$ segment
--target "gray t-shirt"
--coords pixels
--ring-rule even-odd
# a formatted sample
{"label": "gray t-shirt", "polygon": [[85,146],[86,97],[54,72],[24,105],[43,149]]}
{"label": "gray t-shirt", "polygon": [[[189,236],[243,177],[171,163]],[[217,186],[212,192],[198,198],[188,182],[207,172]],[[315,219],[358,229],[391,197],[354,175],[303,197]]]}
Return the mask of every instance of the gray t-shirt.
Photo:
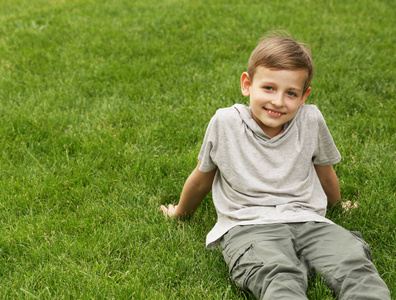
{"label": "gray t-shirt", "polygon": [[215,248],[219,243],[221,238],[228,230],[237,225],[303,222],[313,221],[333,223],[325,217],[327,202],[327,198],[321,186],[313,165],[331,165],[340,161],[341,157],[335,145],[322,115],[316,106],[304,104],[299,109],[295,117],[284,125],[284,132],[273,138],[268,137],[253,119],[251,109],[239,103],[231,107],[219,109],[209,123],[198,158],[201,163],[200,171],[205,172],[218,168],[213,184],[212,191],[213,199],[218,217],[217,223],[207,236],[205,245],[209,248]]}

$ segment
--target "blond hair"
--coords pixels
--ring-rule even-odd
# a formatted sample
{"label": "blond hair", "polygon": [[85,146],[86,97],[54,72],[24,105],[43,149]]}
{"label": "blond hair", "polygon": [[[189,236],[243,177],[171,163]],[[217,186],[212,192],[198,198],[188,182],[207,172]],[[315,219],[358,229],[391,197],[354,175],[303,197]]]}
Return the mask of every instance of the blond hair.
{"label": "blond hair", "polygon": [[287,33],[278,31],[272,33],[261,39],[259,43],[250,56],[247,71],[252,81],[257,68],[257,67],[262,66],[266,68],[280,70],[307,70],[308,76],[305,83],[303,92],[305,93],[309,87],[314,74],[314,69],[311,52],[307,45],[298,42]]}

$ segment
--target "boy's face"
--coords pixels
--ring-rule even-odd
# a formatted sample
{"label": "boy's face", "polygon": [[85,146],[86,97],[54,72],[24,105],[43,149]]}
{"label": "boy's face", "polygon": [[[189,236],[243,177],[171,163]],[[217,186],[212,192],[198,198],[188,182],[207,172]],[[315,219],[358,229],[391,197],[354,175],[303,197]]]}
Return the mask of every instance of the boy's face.
{"label": "boy's face", "polygon": [[291,120],[296,114],[299,107],[304,103],[312,88],[309,87],[307,91],[303,94],[304,85],[308,75],[307,70],[280,70],[270,69],[260,66],[256,70],[253,82],[248,73],[244,72],[241,77],[241,89],[244,96],[250,96],[250,105],[252,112],[252,117],[261,128],[268,136],[273,137],[283,132],[283,124]]}

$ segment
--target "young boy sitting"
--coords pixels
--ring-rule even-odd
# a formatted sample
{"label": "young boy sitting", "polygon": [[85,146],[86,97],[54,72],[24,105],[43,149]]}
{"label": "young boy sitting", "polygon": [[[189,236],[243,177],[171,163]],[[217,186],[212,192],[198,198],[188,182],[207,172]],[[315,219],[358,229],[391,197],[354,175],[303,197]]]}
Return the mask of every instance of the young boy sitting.
{"label": "young boy sitting", "polygon": [[186,181],[178,205],[160,206],[165,215],[179,218],[193,214],[209,191],[213,189],[213,199],[218,217],[217,223],[207,236],[206,247],[213,248],[220,245],[231,276],[239,286],[250,291],[259,299],[307,299],[306,294],[309,273],[314,272],[323,275],[328,286],[342,299],[390,299],[389,291],[372,262],[369,247],[360,237],[335,224],[325,217],[326,207],[335,205],[341,199],[338,179],[332,165],[339,162],[341,158],[322,115],[316,106],[304,104],[311,91],[310,83],[313,76],[313,64],[310,50],[290,37],[272,35],[260,41],[249,60],[248,70],[241,75],[241,88],[243,96],[250,97],[250,107],[238,104],[228,108],[219,109],[209,123],[200,153],[198,165]]}

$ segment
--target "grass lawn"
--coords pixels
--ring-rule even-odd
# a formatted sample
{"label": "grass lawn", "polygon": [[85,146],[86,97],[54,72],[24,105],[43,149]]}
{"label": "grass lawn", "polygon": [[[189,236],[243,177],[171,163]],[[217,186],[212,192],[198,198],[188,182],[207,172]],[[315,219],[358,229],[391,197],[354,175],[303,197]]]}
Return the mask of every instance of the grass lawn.
{"label": "grass lawn", "polygon": [[[319,105],[344,160],[335,167],[339,176],[343,199],[360,203],[357,210],[346,212],[336,209],[328,212],[329,218],[350,230],[360,230],[371,247],[376,267],[396,299],[395,212],[396,175],[395,154],[396,113],[395,96],[396,61],[395,2],[390,0],[279,1],[105,0],[0,0],[0,299],[252,299],[251,295],[241,291],[230,280],[220,251],[205,251],[205,236],[217,220],[210,194],[192,219],[185,222],[166,220],[158,210],[159,204],[176,203],[185,180],[196,164],[198,152],[209,120],[218,108],[247,102],[240,93],[239,76],[246,68],[248,58],[259,39],[267,30],[284,29],[311,46],[316,72],[308,102]],[[308,293],[309,299],[333,299],[321,278],[312,278]]]}

